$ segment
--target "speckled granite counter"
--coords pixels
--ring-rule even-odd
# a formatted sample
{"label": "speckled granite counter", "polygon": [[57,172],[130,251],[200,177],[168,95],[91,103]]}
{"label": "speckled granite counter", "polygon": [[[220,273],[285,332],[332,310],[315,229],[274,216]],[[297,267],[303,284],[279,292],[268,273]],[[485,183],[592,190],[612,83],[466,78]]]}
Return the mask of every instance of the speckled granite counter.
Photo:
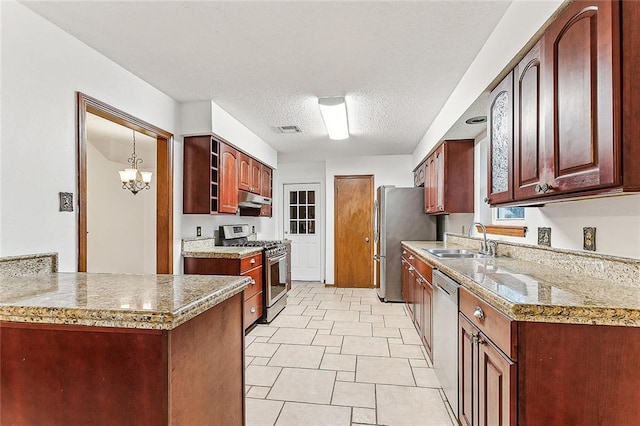
{"label": "speckled granite counter", "polygon": [[[510,257],[467,259],[451,259],[439,258],[428,253],[425,249],[434,248],[464,248],[469,247],[449,242],[407,242],[402,243],[417,253],[420,257],[457,281],[464,287],[513,319],[527,321],[613,325],[640,327],[640,279],[637,275],[639,261],[629,258],[626,266],[623,258],[618,274],[612,273],[608,279],[578,273],[563,269]],[[600,267],[595,256],[591,255],[596,267]]]}
{"label": "speckled granite counter", "polygon": [[0,279],[0,321],[58,324],[74,324],[91,326],[170,330],[242,291],[251,281],[250,277],[221,276],[105,274],[66,273],[51,273],[53,274],[5,278]]}
{"label": "speckled granite counter", "polygon": [[200,258],[240,258],[263,252],[263,247],[226,247],[218,246],[207,249],[198,249],[190,251],[182,251],[183,257]]}
{"label": "speckled granite counter", "polygon": [[241,258],[262,252],[263,248],[261,247],[236,247],[216,246],[214,238],[208,238],[203,237],[199,238],[183,240],[182,245],[182,257],[199,258]]}

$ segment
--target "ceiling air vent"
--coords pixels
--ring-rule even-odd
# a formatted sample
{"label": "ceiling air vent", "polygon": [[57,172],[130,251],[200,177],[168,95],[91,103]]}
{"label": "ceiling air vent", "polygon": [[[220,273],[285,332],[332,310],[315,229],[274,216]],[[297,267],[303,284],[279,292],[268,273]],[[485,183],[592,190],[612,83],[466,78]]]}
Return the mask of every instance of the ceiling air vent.
{"label": "ceiling air vent", "polygon": [[297,126],[293,125],[288,125],[284,126],[277,126],[277,129],[282,133],[288,134],[297,133],[301,133],[301,129]]}

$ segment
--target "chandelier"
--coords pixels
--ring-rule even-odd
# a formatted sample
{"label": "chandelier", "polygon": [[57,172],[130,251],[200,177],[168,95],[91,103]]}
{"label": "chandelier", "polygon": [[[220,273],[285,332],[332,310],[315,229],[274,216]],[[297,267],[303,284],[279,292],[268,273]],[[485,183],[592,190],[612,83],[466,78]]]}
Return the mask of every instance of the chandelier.
{"label": "chandelier", "polygon": [[131,168],[126,168],[118,172],[122,183],[122,189],[129,189],[134,195],[143,189],[150,189],[150,184],[152,176],[152,172],[142,172],[138,170],[138,165],[142,163],[142,159],[137,157],[135,148],[136,144],[135,137],[135,129],[133,132],[133,152],[131,156],[127,161],[131,164]]}

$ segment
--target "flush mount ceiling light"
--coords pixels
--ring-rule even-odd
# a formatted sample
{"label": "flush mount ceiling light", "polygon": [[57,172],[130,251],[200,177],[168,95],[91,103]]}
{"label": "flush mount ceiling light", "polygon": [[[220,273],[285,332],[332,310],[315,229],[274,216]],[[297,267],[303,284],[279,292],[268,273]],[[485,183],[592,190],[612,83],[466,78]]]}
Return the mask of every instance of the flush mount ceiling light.
{"label": "flush mount ceiling light", "polygon": [[477,117],[473,117],[466,120],[465,123],[470,124],[477,124],[484,123],[487,121],[487,117],[485,116],[475,116]]}
{"label": "flush mount ceiling light", "polygon": [[142,172],[138,170],[138,164],[142,164],[143,160],[137,157],[135,149],[135,131],[133,131],[133,152],[131,156],[127,161],[131,164],[131,168],[126,168],[123,170],[118,172],[122,183],[122,189],[129,189],[134,195],[143,189],[150,189],[150,184],[152,176],[152,172]]}
{"label": "flush mount ceiling light", "polygon": [[325,97],[323,98],[318,98],[318,101],[322,117],[330,139],[335,140],[343,140],[349,137],[347,114],[345,101],[344,97]]}

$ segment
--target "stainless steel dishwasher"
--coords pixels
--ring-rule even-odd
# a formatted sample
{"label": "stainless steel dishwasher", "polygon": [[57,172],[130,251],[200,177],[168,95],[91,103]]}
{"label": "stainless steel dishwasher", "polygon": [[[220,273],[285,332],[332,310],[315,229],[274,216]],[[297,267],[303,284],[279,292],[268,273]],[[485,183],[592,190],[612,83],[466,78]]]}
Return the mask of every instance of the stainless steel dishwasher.
{"label": "stainless steel dishwasher", "polygon": [[455,415],[458,416],[458,293],[458,283],[439,271],[434,270],[433,277],[434,290],[433,297],[433,363],[436,374]]}

